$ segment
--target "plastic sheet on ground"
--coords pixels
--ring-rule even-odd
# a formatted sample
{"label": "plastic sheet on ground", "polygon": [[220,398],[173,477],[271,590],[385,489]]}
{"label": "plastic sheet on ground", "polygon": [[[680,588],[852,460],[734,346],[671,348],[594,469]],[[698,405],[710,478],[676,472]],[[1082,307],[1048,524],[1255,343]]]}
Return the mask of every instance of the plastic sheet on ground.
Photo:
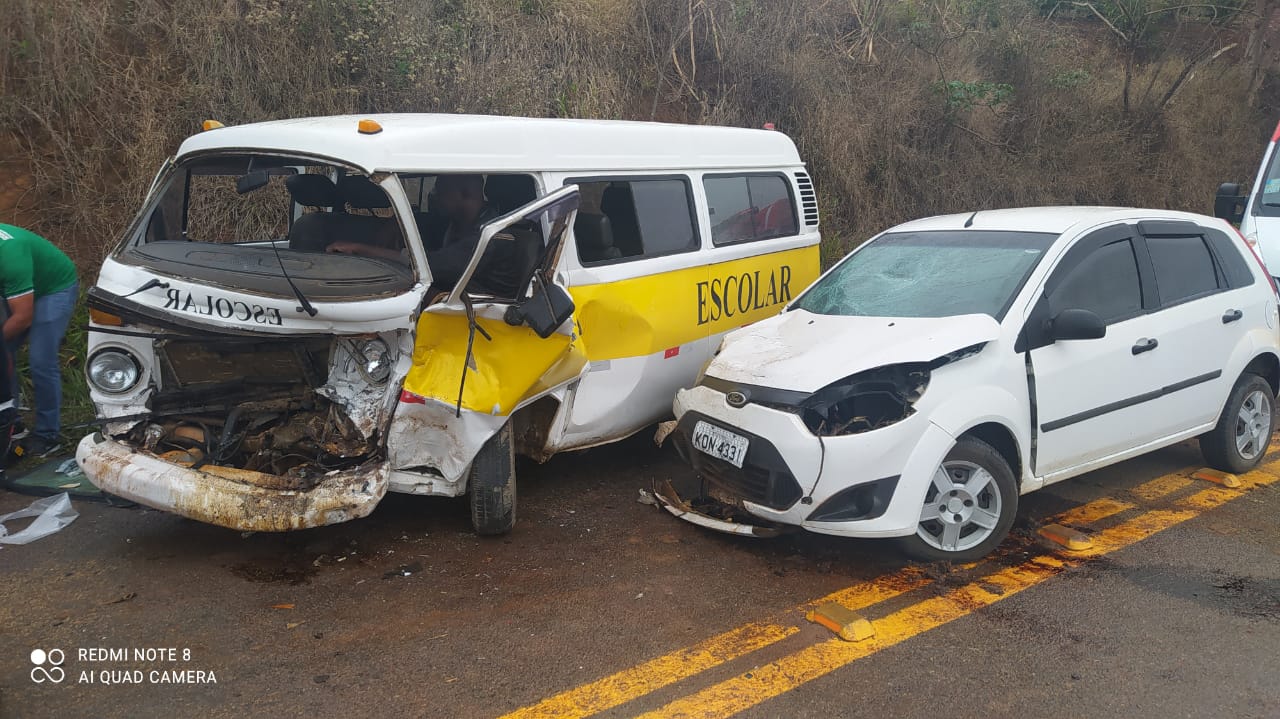
{"label": "plastic sheet on ground", "polygon": [[[72,506],[69,495],[65,492],[58,495],[38,499],[25,508],[11,513],[0,515],[0,544],[27,544],[57,532],[68,525],[78,517],[78,513]],[[4,524],[11,521],[26,518],[35,518],[28,526],[13,534],[9,534]]]}

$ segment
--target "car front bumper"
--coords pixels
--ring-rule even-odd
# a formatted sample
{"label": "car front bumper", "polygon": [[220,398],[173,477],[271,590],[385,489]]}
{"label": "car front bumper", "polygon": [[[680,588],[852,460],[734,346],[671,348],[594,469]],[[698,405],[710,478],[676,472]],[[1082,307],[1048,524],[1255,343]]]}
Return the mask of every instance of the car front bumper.
{"label": "car front bumper", "polygon": [[133,448],[99,434],[87,436],[78,444],[76,458],[88,479],[100,489],[144,505],[219,526],[244,531],[286,531],[339,523],[369,515],[387,492],[389,470],[385,462],[332,472],[311,488],[304,490],[279,488],[281,478],[248,470],[208,465],[198,470]]}
{"label": "car front bumper", "polygon": [[[796,526],[819,533],[856,537],[890,537],[915,533],[924,497],[932,477],[956,439],[919,412],[893,425],[860,434],[819,438],[812,434],[796,414],[752,404],[737,408],[729,407],[722,392],[705,386],[679,391],[674,409],[678,423],[672,438],[683,455],[705,479],[714,497],[735,505],[754,516],[772,523]],[[691,434],[698,419],[766,443],[763,454],[750,444],[742,470],[698,452],[692,445]],[[778,483],[790,480],[796,484],[795,497],[777,490]],[[762,493],[760,478],[767,472],[773,480]]]}

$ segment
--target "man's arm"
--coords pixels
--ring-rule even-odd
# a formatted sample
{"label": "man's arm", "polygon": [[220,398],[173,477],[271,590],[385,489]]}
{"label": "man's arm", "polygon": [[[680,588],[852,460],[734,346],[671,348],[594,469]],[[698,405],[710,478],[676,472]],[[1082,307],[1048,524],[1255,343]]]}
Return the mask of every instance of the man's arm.
{"label": "man's arm", "polygon": [[16,339],[24,334],[31,326],[34,315],[34,292],[28,292],[16,297],[8,297],[9,315],[3,326],[3,335],[6,342]]}

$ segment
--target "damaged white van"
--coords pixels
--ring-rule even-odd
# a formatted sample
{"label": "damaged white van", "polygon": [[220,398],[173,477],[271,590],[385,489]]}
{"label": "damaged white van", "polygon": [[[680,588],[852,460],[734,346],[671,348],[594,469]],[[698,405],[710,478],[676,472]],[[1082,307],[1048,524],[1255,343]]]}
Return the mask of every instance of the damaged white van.
{"label": "damaged white van", "polygon": [[902,224],[870,240],[824,274],[781,314],[729,335],[696,387],[677,393],[673,440],[702,481],[700,494],[681,499],[668,484],[659,495],[669,511],[692,522],[735,533],[761,535],[784,524],[841,537],[900,537],[907,552],[928,560],[969,560],[985,555],[1008,534],[1021,494],[1195,436],[1209,465],[1231,472],[1245,472],[1260,463],[1271,441],[1274,401],[1280,385],[1280,341],[1275,284],[1240,235],[1221,220],[1179,212],[1098,208],[1028,208],[930,218]]}
{"label": "damaged white van", "polygon": [[[818,275],[818,215],[813,187],[791,139],[774,131],[656,124],[443,115],[385,115],[288,120],[235,127],[209,123],[159,172],[142,210],[105,262],[90,295],[91,328],[87,373],[103,430],[83,439],[76,454],[87,476],[102,489],[150,506],[240,530],[278,531],[336,523],[369,514],[387,492],[470,497],[473,523],[479,533],[505,533],[516,521],[515,452],[538,459],[623,438],[668,415],[675,390],[692,384],[724,332],[775,313]],[[457,212],[479,193],[484,205],[466,221]],[[438,271],[447,256],[455,260],[448,276]]]}

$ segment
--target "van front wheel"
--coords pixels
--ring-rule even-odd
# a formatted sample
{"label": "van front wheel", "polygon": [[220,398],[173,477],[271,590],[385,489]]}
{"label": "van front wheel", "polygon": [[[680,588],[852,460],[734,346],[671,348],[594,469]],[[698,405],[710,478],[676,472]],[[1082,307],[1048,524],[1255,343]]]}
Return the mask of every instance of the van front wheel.
{"label": "van front wheel", "polygon": [[516,519],[516,484],[514,446],[510,421],[487,441],[473,461],[468,478],[472,524],[476,533],[482,535],[498,535],[507,533],[514,527]]}

